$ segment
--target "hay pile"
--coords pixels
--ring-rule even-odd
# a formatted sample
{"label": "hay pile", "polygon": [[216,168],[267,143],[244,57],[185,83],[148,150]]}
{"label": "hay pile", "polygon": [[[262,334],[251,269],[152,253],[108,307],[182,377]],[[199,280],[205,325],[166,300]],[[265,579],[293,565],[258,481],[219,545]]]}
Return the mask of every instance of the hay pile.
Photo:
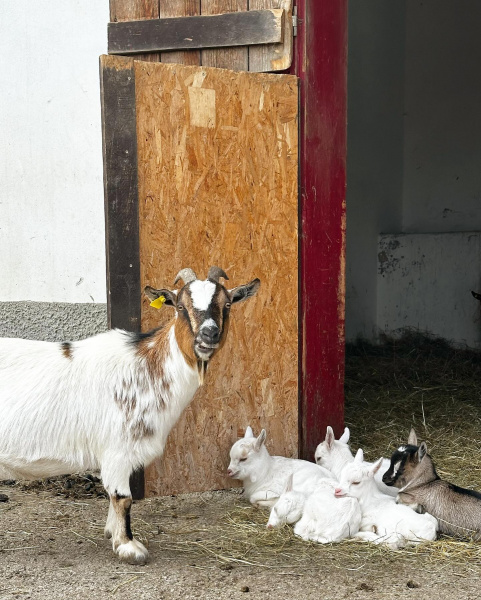
{"label": "hay pile", "polygon": [[[362,342],[346,347],[346,424],[350,427],[352,450],[363,446],[367,460],[373,460],[382,455],[389,456],[400,443],[406,442],[410,427],[414,426],[420,439],[426,439],[441,476],[465,487],[481,489],[481,353],[452,348],[442,340],[411,333],[398,340],[385,340],[381,347]],[[450,565],[481,566],[481,544],[444,537],[437,541],[398,551],[350,540],[338,544],[326,545],[305,542],[295,537],[290,527],[266,531],[267,513],[249,506],[239,500],[234,509],[222,518],[216,536],[205,539],[166,542],[166,549],[184,552],[194,557],[200,554],[225,564],[234,563],[260,565],[286,571],[331,567],[351,570],[377,568],[395,561],[416,563],[421,555],[428,561],[449,561]]]}
{"label": "hay pile", "polygon": [[346,423],[351,429],[351,442],[354,450],[359,446],[365,448],[366,460],[373,460],[382,455],[389,457],[398,444],[406,442],[410,428],[414,426],[419,438],[427,441],[429,451],[437,466],[440,476],[465,487],[481,489],[481,353],[468,350],[453,349],[443,340],[409,332],[400,340],[386,339],[381,347],[362,342],[347,347],[345,384],[346,404]]}

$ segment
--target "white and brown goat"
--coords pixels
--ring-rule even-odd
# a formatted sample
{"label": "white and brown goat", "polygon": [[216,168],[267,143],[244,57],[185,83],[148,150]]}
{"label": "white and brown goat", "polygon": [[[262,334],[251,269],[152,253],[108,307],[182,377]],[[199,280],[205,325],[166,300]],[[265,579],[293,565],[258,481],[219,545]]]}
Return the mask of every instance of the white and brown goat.
{"label": "white and brown goat", "polygon": [[110,505],[105,534],[112,539],[113,549],[121,558],[130,562],[145,562],[148,556],[146,548],[132,536],[130,525],[131,494],[129,480],[131,474],[162,454],[168,434],[202,383],[208,362],[224,343],[227,333],[231,305],[253,296],[261,285],[258,279],[229,290],[219,283],[219,277],[228,278],[221,269],[212,266],[206,280],[199,280],[191,269],[182,269],[174,283],[183,278],[184,286],[177,290],[146,288],[145,292],[151,300],[163,297],[166,305],[175,308],[175,316],[166,326],[143,335],[115,329],[78,342],[57,343],[3,338],[0,342],[0,479],[29,479],[53,476],[88,469],[100,469],[103,483],[110,497]]}
{"label": "white and brown goat", "polygon": [[472,538],[476,540],[481,540],[481,493],[460,487],[443,480],[438,476],[432,458],[428,453],[426,443],[422,442],[418,447],[416,432],[412,429],[409,436],[407,445],[400,446],[392,455],[390,469],[383,475],[383,481],[388,485],[398,487],[398,502],[409,506],[418,512],[427,512],[437,518],[439,523],[439,531],[448,535]]}

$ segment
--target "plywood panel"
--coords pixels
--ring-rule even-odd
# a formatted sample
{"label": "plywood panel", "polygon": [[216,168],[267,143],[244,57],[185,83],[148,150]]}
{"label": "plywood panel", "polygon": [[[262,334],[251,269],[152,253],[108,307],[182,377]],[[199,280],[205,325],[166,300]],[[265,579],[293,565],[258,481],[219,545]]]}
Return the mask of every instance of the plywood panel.
{"label": "plywood panel", "polygon": [[[153,464],[146,472],[146,494],[169,494],[183,491],[222,488],[233,484],[225,476],[229,449],[240,430],[250,423],[257,432],[262,426],[268,430],[270,451],[294,457],[297,453],[298,433],[298,362],[297,167],[297,77],[283,75],[249,74],[218,69],[135,62],[138,145],[141,283],[160,287],[172,281],[180,268],[190,267],[203,277],[213,263],[227,271],[232,287],[259,276],[263,283],[257,297],[233,308],[227,344],[211,363],[206,382],[171,434],[163,459]],[[168,306],[157,312],[145,303],[142,309],[142,330],[152,328],[168,315]]]}

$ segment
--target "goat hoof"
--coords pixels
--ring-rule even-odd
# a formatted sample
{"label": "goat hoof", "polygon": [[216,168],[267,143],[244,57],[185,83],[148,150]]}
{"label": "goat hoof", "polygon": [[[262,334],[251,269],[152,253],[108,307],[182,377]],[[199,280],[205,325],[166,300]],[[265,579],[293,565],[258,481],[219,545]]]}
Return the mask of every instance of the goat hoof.
{"label": "goat hoof", "polygon": [[107,539],[111,539],[112,535],[112,532],[110,530],[106,529],[104,529],[104,538]]}
{"label": "goat hoof", "polygon": [[127,543],[121,544],[117,547],[116,551],[122,561],[131,564],[145,564],[148,560],[149,555],[147,550],[144,545],[137,540],[133,539]]}

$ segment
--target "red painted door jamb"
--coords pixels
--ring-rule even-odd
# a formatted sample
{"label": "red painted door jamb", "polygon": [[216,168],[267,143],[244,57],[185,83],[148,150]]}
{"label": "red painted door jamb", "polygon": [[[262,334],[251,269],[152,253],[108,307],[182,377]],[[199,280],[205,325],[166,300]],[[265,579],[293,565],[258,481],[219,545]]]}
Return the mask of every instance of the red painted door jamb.
{"label": "red painted door jamb", "polygon": [[345,244],[346,131],[347,83],[347,0],[297,0],[298,28],[292,72],[300,78],[300,188],[299,275],[299,456],[313,461],[313,454],[317,444],[324,438],[327,424],[332,426],[338,436],[341,431],[344,419],[344,372]]}

